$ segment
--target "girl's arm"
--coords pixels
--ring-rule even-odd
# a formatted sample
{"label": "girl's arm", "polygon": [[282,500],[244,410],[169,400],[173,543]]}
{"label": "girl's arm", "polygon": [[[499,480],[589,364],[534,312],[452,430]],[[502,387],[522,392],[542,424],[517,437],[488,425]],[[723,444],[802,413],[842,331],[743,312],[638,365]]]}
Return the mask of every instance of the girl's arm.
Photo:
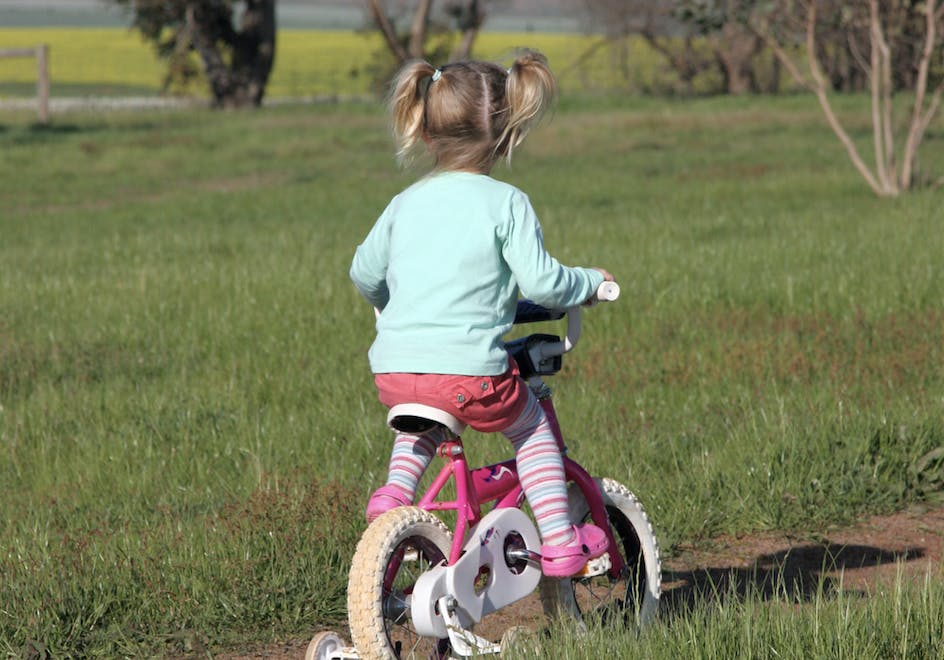
{"label": "girl's arm", "polygon": [[542,231],[535,213],[526,195],[517,190],[511,199],[511,219],[504,237],[503,254],[513,273],[523,296],[543,306],[553,308],[567,308],[581,304],[590,299],[609,273],[596,269],[564,266],[548,253],[544,247]]}
{"label": "girl's arm", "polygon": [[386,281],[387,269],[389,258],[389,228],[388,215],[386,210],[374,225],[362,244],[357,247],[349,274],[355,286],[365,299],[378,310],[383,310],[389,300],[389,292]]}

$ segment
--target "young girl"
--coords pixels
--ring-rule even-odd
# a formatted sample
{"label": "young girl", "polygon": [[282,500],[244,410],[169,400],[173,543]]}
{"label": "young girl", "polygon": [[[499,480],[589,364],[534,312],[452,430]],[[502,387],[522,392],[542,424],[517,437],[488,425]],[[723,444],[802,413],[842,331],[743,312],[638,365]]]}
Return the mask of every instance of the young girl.
{"label": "young girl", "polygon": [[[361,294],[380,312],[369,358],[381,402],[389,407],[402,403],[420,403],[443,410],[482,433],[501,431],[513,444],[520,481],[542,536],[542,569],[547,576],[570,576],[607,549],[606,535],[596,525],[573,525],[569,518],[563,462],[546,416],[503,347],[502,338],[512,327],[519,293],[546,307],[564,308],[588,301],[603,281],[614,279],[604,270],[563,266],[545,251],[540,225],[526,194],[488,176],[498,159],[508,159],[556,96],[556,82],[542,54],[530,51],[519,56],[510,69],[479,61],[453,63],[437,68],[421,60],[406,65],[396,77],[388,105],[400,162],[420,148],[427,148],[436,162],[432,172],[393,198],[357,251],[349,274]],[[418,481],[449,432],[441,427],[420,435],[396,433],[386,484],[372,495],[367,508],[368,522],[393,507],[412,504]]]}

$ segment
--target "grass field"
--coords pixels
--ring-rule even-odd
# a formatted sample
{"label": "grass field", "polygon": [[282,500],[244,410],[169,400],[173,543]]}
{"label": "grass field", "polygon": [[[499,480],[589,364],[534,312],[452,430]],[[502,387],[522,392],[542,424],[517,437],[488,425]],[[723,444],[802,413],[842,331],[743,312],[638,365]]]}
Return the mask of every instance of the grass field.
{"label": "grass field", "polygon": [[[367,495],[383,479],[389,443],[364,356],[372,335],[372,314],[346,279],[352,251],[390,197],[416,175],[394,169],[381,111],[370,103],[271,108],[253,113],[181,112],[69,115],[40,128],[28,113],[0,115],[0,529],[0,655],[176,655],[298,637],[343,622],[345,579]],[[940,191],[922,190],[895,200],[876,200],[858,178],[809,98],[669,100],[566,98],[550,123],[535,132],[512,167],[495,173],[528,191],[542,220],[548,245],[563,262],[605,265],[624,285],[620,302],[588,312],[583,342],[555,381],[559,412],[574,455],[592,471],[626,482],[645,503],[667,556],[678,543],[764,529],[813,530],[940,497],[940,475],[918,471],[923,456],[944,444],[944,246]],[[561,642],[572,658],[604,646],[618,657],[725,657],[733,648],[768,658],[774,648],[794,657],[887,657],[886,651],[942,653],[941,585],[936,578],[923,585],[902,584],[874,602],[825,593],[810,610],[738,596],[665,621],[644,639],[610,633]],[[931,131],[922,162],[930,173],[944,170],[941,121]],[[862,99],[841,99],[840,110],[861,140],[869,138]],[[474,458],[489,461],[506,452],[502,439],[469,435]]]}

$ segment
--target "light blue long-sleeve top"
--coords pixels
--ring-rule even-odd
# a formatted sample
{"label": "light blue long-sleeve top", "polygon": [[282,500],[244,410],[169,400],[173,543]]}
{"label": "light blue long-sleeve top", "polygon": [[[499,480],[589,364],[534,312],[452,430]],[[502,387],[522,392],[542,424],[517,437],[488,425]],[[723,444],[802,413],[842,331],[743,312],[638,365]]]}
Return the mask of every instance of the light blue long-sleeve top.
{"label": "light blue long-sleeve top", "polygon": [[540,224],[527,196],[513,186],[485,175],[463,172],[442,172],[424,178],[394,197],[356,251],[349,275],[362,295],[381,312],[376,323],[377,334],[368,354],[373,373],[425,373],[467,375],[499,375],[507,370],[508,358],[501,338],[511,329],[519,294],[549,308],[564,308],[584,303],[603,281],[603,275],[594,269],[563,266],[545,250]]}

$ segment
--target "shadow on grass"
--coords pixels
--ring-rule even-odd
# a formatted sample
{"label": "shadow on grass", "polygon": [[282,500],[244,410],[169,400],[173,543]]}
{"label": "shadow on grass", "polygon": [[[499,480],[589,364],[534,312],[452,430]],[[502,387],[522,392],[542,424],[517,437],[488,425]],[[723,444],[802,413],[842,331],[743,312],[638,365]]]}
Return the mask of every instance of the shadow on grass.
{"label": "shadow on grass", "polygon": [[724,605],[732,599],[743,600],[749,599],[801,603],[835,595],[840,588],[841,578],[835,574],[848,570],[875,567],[891,563],[916,560],[926,555],[923,549],[890,550],[864,545],[847,545],[826,542],[822,544],[808,544],[758,556],[750,567],[708,567],[685,571],[665,571],[662,582],[677,585],[663,592],[661,607],[663,614],[670,617],[686,615],[698,608]]}
{"label": "shadow on grass", "polygon": [[0,137],[6,145],[15,146],[33,146],[65,140],[77,136],[89,136],[106,133],[112,134],[119,133],[142,133],[155,130],[160,126],[153,121],[145,120],[114,124],[99,120],[81,123],[54,121],[45,124],[37,121],[21,126],[11,126],[0,124]]}

